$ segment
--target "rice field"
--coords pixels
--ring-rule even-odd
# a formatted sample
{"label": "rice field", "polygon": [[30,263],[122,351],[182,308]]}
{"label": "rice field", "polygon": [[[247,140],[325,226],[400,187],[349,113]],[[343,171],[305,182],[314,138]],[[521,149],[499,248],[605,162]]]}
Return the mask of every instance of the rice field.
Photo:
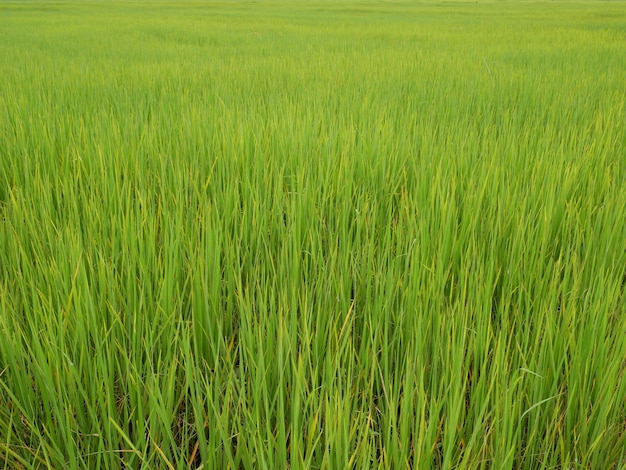
{"label": "rice field", "polygon": [[626,469],[626,1],[444,2],[318,1],[305,2],[80,2],[0,2],[0,469]]}

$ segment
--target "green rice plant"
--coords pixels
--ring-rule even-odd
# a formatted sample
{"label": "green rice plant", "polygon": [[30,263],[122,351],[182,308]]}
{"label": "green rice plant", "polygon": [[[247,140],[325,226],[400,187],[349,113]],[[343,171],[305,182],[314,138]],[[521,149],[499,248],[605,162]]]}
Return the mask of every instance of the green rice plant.
{"label": "green rice plant", "polygon": [[0,291],[0,467],[8,469],[400,468],[437,469],[626,468],[626,297],[626,138],[624,122],[626,107],[626,12],[622,1],[395,3],[341,1],[333,3],[97,2],[11,2],[0,5]]}

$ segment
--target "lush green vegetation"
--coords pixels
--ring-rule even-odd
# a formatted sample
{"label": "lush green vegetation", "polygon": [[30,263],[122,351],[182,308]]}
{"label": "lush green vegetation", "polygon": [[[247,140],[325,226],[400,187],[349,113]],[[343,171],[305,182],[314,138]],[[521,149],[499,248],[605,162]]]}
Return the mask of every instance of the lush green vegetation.
{"label": "lush green vegetation", "polygon": [[39,3],[0,3],[0,467],[5,469],[432,468],[625,468],[626,462],[626,8],[625,2],[479,3]]}

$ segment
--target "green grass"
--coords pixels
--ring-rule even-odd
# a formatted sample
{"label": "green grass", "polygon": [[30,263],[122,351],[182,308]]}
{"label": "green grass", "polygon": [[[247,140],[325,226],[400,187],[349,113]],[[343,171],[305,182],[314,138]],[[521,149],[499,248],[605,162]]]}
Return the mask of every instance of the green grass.
{"label": "green grass", "polygon": [[422,3],[342,2],[261,3],[35,2],[0,3],[0,469],[372,468],[461,469],[626,469],[626,6],[625,2],[556,2]]}

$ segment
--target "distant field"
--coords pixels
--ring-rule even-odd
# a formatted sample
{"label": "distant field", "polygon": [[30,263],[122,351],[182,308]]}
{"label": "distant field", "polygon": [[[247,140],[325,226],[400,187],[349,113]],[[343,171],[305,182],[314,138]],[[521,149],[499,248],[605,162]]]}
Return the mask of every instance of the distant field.
{"label": "distant field", "polygon": [[626,2],[224,2],[84,2],[0,2],[0,469],[24,469],[614,469],[626,469]]}

